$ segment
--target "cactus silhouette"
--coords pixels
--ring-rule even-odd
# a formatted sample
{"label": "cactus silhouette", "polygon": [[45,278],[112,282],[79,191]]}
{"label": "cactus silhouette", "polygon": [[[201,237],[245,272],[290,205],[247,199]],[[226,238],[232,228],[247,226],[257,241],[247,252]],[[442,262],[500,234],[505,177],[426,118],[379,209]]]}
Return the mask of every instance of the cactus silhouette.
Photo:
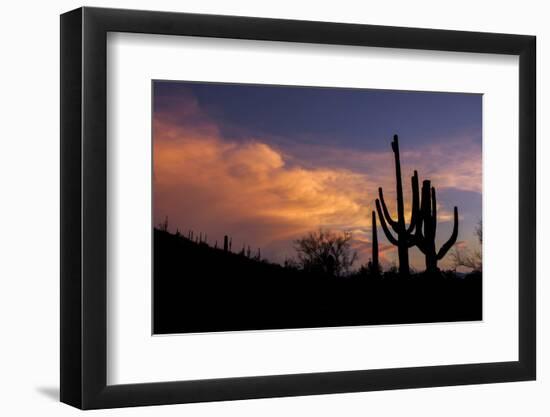
{"label": "cactus silhouette", "polygon": [[[376,199],[376,207],[382,228],[389,242],[398,247],[399,267],[399,271],[400,275],[405,276],[409,274],[409,260],[408,251],[415,243],[415,238],[414,231],[418,217],[419,196],[418,177],[417,170],[411,178],[412,192],[412,207],[409,226],[407,227],[405,222],[403,194],[401,175],[400,156],[399,151],[398,136],[394,135],[391,146],[394,154],[396,179],[397,211],[397,220],[393,220],[391,216],[384,200],[382,187],[379,188],[379,199]],[[387,225],[389,224],[397,236],[395,238]]]}
{"label": "cactus silhouette", "polygon": [[159,224],[159,229],[165,232],[169,231],[168,230],[168,224],[169,226],[168,220],[168,216],[165,216],[165,220]]}
{"label": "cactus silhouette", "polygon": [[377,227],[376,215],[375,211],[372,211],[372,222],[371,226],[372,230],[372,269],[375,271],[380,271],[379,266],[378,248]]}
{"label": "cactus silhouette", "polygon": [[421,203],[420,211],[416,228],[416,245],[425,256],[426,267],[426,271],[430,272],[434,272],[438,271],[437,262],[442,259],[456,242],[458,234],[458,211],[456,205],[454,208],[454,221],[452,234],[448,240],[442,246],[438,252],[436,252],[435,245],[435,241],[437,222],[437,205],[435,188],[431,186],[430,180],[423,181]]}

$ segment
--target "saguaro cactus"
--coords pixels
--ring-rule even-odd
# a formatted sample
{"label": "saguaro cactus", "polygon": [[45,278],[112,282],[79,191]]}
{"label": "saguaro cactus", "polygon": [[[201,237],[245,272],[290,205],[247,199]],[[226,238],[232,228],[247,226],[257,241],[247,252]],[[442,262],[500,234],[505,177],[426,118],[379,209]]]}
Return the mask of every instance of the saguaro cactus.
{"label": "saguaro cactus", "polygon": [[[411,178],[412,194],[412,207],[409,226],[405,222],[403,194],[401,175],[400,159],[398,139],[398,135],[394,135],[391,146],[394,154],[396,179],[397,209],[397,220],[393,220],[391,216],[384,200],[382,187],[379,188],[379,199],[376,200],[376,206],[379,219],[383,230],[389,242],[398,247],[399,267],[399,271],[400,275],[405,276],[409,274],[409,262],[408,249],[415,245],[415,238],[414,231],[418,216],[419,196],[418,175],[416,170]],[[388,224],[389,224],[397,236],[395,238],[389,229]]]}
{"label": "saguaro cactus", "polygon": [[437,222],[437,205],[435,188],[431,186],[430,180],[424,180],[422,187],[422,192],[420,212],[416,228],[416,245],[425,256],[426,272],[434,272],[438,271],[437,262],[442,259],[456,242],[458,234],[458,211],[456,205],[454,208],[454,222],[452,234],[448,240],[442,246],[438,252],[436,252],[435,245],[435,241]]}
{"label": "saguaro cactus", "polygon": [[371,225],[372,231],[372,269],[377,272],[380,271],[379,264],[378,249],[377,226],[376,215],[375,211],[372,211],[372,221]]}

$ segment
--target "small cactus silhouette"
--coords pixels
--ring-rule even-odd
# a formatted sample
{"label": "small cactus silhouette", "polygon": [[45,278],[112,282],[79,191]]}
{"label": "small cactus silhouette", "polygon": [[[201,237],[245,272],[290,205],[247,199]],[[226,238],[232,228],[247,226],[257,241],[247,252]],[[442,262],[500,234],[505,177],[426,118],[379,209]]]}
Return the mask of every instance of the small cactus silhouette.
{"label": "small cactus silhouette", "polygon": [[165,220],[161,223],[159,225],[159,229],[162,231],[167,232],[168,230],[168,224],[169,226],[168,220],[168,216],[165,216]]}

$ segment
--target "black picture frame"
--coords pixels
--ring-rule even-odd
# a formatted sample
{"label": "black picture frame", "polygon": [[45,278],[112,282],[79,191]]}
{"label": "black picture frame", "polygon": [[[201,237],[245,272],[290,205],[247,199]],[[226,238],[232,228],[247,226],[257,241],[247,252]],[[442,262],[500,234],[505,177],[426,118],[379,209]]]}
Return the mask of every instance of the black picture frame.
{"label": "black picture frame", "polygon": [[[304,21],[95,8],[84,7],[61,15],[61,353],[61,401],[82,409],[89,409],[335,393],[533,380],[536,376],[536,187],[536,115],[536,38],[532,36]],[[107,32],[121,32],[277,41],[517,55],[519,59],[519,335],[519,361],[504,362],[282,375],[119,385],[107,385],[107,323],[106,246],[107,242],[106,49]]]}

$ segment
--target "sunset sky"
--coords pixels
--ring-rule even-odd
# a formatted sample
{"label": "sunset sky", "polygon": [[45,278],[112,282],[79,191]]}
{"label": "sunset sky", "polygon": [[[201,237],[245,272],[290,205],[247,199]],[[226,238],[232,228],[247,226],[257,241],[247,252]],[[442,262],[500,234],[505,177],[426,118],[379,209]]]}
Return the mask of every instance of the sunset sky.
{"label": "sunset sky", "polygon": [[[399,134],[407,222],[410,214],[410,178],[415,168],[421,180],[430,179],[437,190],[438,214],[437,243],[439,247],[451,235],[453,206],[459,206],[459,245],[471,249],[478,248],[473,231],[482,214],[482,96],[475,94],[437,93],[354,89],[153,81],[154,223],[158,224],[168,217],[169,229],[207,234],[209,243],[222,242],[225,234],[233,237],[233,250],[239,251],[245,243],[255,251],[260,247],[264,258],[277,263],[295,255],[293,240],[320,227],[353,233],[352,245],[360,257],[354,268],[369,260],[371,251],[371,215],[379,186],[383,187],[387,203],[395,218],[395,170],[390,143],[394,134]],[[397,255],[379,227],[380,256],[383,266],[397,264]],[[424,270],[424,256],[416,248],[411,250],[411,267]],[[449,264],[448,255],[439,265],[446,268]]]}

